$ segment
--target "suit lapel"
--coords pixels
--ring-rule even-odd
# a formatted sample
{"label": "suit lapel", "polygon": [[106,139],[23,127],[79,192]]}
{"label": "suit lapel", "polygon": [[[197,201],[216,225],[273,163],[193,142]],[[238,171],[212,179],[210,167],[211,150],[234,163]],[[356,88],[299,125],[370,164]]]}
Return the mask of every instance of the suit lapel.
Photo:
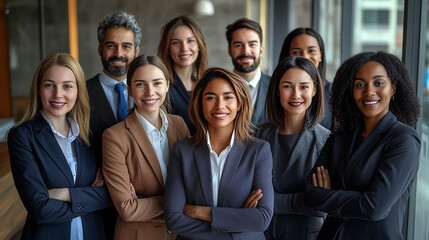
{"label": "suit lapel", "polygon": [[95,103],[91,105],[93,110],[96,115],[100,120],[100,121],[108,123],[110,127],[111,126],[117,123],[117,120],[110,105],[105,93],[99,79],[99,75],[97,75],[97,81],[96,81],[94,86],[91,91],[92,92],[92,96],[91,100]]}
{"label": "suit lapel", "polygon": [[[161,169],[154,149],[148,137],[136,115],[134,111],[125,119],[125,126],[133,137],[137,144],[138,144],[141,151],[145,158],[148,162],[156,176],[158,181],[164,189],[164,184]],[[140,163],[143,159],[138,161],[139,166],[141,167]]]}
{"label": "suit lapel", "polygon": [[65,176],[70,186],[74,186],[74,182],[72,174],[70,168],[64,155],[58,143],[49,126],[42,116],[39,116],[38,122],[43,121],[43,126],[40,130],[40,133],[36,135],[36,139],[47,154],[51,159],[58,167]]}
{"label": "suit lapel", "polygon": [[210,155],[209,150],[206,144],[204,143],[199,146],[198,146],[194,152],[194,159],[195,159],[202,188],[201,190],[205,199],[207,206],[214,206],[213,199],[212,179],[210,159]]}
{"label": "suit lapel", "polygon": [[345,167],[344,176],[346,186],[347,186],[353,169],[360,160],[366,159],[368,154],[372,152],[374,148],[377,148],[385,133],[396,121],[396,117],[390,112],[388,112],[372,131],[369,135],[356,149],[353,153],[353,149],[356,140],[361,128],[356,128],[353,134],[351,144],[349,144],[349,157]]}
{"label": "suit lapel", "polygon": [[266,96],[269,83],[269,81],[265,81],[266,76],[265,75],[261,73],[261,78],[259,83],[260,85],[258,90],[257,101],[255,105],[255,107],[252,118],[252,123],[256,123],[264,113],[265,107]]}
{"label": "suit lapel", "polygon": [[303,130],[305,131],[302,131],[298,138],[298,139],[294,146],[287,164],[286,169],[286,170],[290,168],[290,167],[302,154],[304,150],[308,151],[308,145],[311,144],[312,138],[312,132],[307,130]]}
{"label": "suit lapel", "polygon": [[226,204],[226,199],[227,199],[230,188],[234,180],[234,177],[237,169],[243,156],[245,147],[240,145],[236,142],[235,141],[226,160],[224,168],[219,186],[218,195],[218,206],[225,206]]}

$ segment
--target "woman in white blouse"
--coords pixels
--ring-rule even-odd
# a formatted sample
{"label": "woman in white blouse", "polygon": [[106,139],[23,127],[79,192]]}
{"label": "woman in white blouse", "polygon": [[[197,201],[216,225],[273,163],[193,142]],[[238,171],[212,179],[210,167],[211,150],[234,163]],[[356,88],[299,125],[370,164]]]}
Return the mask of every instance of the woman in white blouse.
{"label": "woman in white blouse", "polygon": [[127,85],[135,103],[135,108],[131,109],[126,119],[105,131],[102,139],[103,171],[106,183],[115,206],[119,214],[115,229],[115,239],[164,239],[168,236],[163,215],[163,196],[165,183],[167,175],[167,168],[170,149],[175,141],[189,137],[188,128],[181,117],[166,113],[165,107],[168,103],[168,91],[170,83],[167,69],[159,58],[155,56],[141,55],[133,60],[127,73]]}

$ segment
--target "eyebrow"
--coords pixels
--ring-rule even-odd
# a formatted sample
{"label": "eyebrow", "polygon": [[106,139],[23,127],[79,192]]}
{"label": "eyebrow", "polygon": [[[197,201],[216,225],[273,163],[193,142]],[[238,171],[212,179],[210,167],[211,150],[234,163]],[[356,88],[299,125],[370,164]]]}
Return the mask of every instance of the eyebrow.
{"label": "eyebrow", "polygon": [[[218,95],[216,93],[212,92],[208,92],[203,95]],[[221,95],[226,95],[231,94],[235,95],[234,92],[225,92]]]}
{"label": "eyebrow", "polygon": [[[191,36],[191,37],[186,38],[186,40],[191,39],[196,39],[196,37],[195,36]],[[181,39],[176,38],[172,38],[171,41],[175,40],[180,41]]]}
{"label": "eyebrow", "polygon": [[[289,83],[289,84],[293,82],[289,81],[285,80],[285,81],[280,82],[283,83]],[[310,84],[310,82],[301,82],[298,84]]]}
{"label": "eyebrow", "polygon": [[[72,80],[67,80],[63,82],[60,83],[71,83],[69,82],[74,83],[76,83]],[[45,81],[51,82],[55,82],[53,80],[49,79],[44,79],[43,82],[47,82]]]}
{"label": "eyebrow", "polygon": [[165,79],[162,78],[158,78],[150,80],[138,79],[134,80],[134,82],[144,82],[153,81],[151,82],[157,81],[161,81]]}
{"label": "eyebrow", "polygon": [[133,43],[131,42],[125,42],[119,43],[112,41],[108,41],[104,43],[105,45],[108,44],[113,44],[118,45],[116,44],[129,45],[133,45]]}
{"label": "eyebrow", "polygon": [[[382,78],[386,78],[386,76],[382,75],[376,75],[370,79]],[[364,79],[362,78],[355,78],[355,82],[356,80],[360,80],[364,81]]]}
{"label": "eyebrow", "polygon": [[[251,40],[249,41],[247,42],[249,43],[258,43],[258,40]],[[243,41],[233,41],[232,44],[243,43]]]}

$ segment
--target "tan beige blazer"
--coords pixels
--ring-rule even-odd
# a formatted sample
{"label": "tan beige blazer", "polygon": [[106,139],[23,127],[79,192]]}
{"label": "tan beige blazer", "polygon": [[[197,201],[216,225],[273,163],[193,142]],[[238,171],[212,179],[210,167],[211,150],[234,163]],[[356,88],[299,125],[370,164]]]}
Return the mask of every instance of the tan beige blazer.
{"label": "tan beige blazer", "polygon": [[[160,166],[155,152],[146,133],[134,112],[132,112],[124,121],[119,123],[108,129],[103,133],[102,142],[102,167],[105,181],[114,204],[119,214],[115,228],[115,239],[155,239],[153,240],[165,239],[167,231],[163,214],[163,205],[164,185]],[[168,126],[167,133],[170,151],[175,141],[189,137],[189,132],[185,123],[180,116],[167,114]],[[145,197],[137,199],[133,199],[131,195],[130,182],[133,184],[137,194]]]}

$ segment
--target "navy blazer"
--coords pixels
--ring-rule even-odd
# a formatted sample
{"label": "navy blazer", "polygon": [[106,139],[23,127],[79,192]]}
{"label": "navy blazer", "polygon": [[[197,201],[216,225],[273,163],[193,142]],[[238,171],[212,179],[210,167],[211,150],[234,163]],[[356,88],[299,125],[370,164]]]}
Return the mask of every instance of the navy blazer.
{"label": "navy blazer", "polygon": [[333,128],[333,115],[331,109],[330,103],[329,102],[330,98],[330,94],[332,86],[332,83],[331,83],[327,81],[326,82],[324,89],[324,99],[325,111],[325,115],[321,122],[320,123],[321,125],[330,130]]}
{"label": "navy blazer", "polygon": [[[81,216],[84,236],[85,239],[105,239],[101,214],[97,211],[112,205],[108,191],[106,187],[91,187],[96,175],[97,169],[93,154],[87,146],[78,138],[73,142],[77,160],[77,174],[75,183],[66,159],[49,125],[40,114],[36,119],[22,124],[12,130],[8,137],[8,145],[12,172],[15,184],[21,199],[28,213],[21,239],[70,239],[71,220],[76,217]],[[71,202],[65,202],[49,198],[48,188],[69,188],[71,198]]]}
{"label": "navy blazer", "polygon": [[[167,227],[170,231],[178,233],[178,239],[265,239],[263,232],[268,226],[272,217],[273,211],[272,162],[271,154],[268,143],[262,140],[254,139],[247,142],[234,142],[226,161],[219,187],[218,198],[218,206],[214,208],[213,198],[211,170],[209,150],[206,142],[195,147],[191,143],[191,139],[176,142],[171,153],[166,188],[164,195],[164,208]],[[195,205],[212,207],[213,223],[188,217],[182,211],[186,203]],[[261,188],[263,196],[259,201],[257,208],[241,208],[252,191]]]}
{"label": "navy blazer", "polygon": [[261,80],[260,78],[258,93],[257,98],[254,109],[253,108],[253,113],[251,121],[253,125],[257,126],[267,121],[267,118],[265,112],[265,105],[270,79],[271,77],[262,73],[261,74]]}
{"label": "navy blazer", "polygon": [[410,189],[416,177],[418,167],[420,148],[420,140],[414,129],[399,122],[392,112],[388,112],[364,141],[357,147],[355,142],[361,131],[361,128],[337,133],[330,136],[323,149],[315,166],[324,166],[329,170],[332,190],[312,186],[310,183],[306,184],[305,199],[307,204],[329,214],[323,225],[319,235],[323,232],[335,234],[336,229],[331,228],[331,223],[338,222],[338,216],[343,221],[337,234],[338,239],[403,239],[401,232]]}
{"label": "navy blazer", "polygon": [[[283,155],[282,148],[278,139],[279,131],[279,127],[271,123],[267,123],[260,126],[255,136],[269,142],[270,144],[273,157],[273,165],[274,207],[274,215],[269,228],[265,232],[267,239],[293,239],[297,240],[316,239],[318,233],[322,225],[325,214],[310,207],[304,203],[304,187],[308,174],[311,170],[331,131],[318,124],[314,127],[302,131],[297,140],[289,158]],[[282,162],[286,162],[286,169],[282,172],[274,171]]]}
{"label": "navy blazer", "polygon": [[91,137],[90,135],[91,148],[93,148],[97,160],[97,164],[101,167],[102,157],[102,135],[105,129],[109,128],[114,125],[118,122],[110,105],[106,95],[102,86],[99,79],[99,74],[90,79],[86,82],[89,98],[90,107],[91,111],[90,117],[90,121]]}
{"label": "navy blazer", "polygon": [[182,117],[188,127],[190,134],[190,135],[194,135],[196,133],[196,129],[192,122],[191,121],[189,116],[188,109],[190,97],[190,92],[187,91],[180,78],[175,72],[173,69],[173,76],[174,80],[173,84],[170,85],[169,91],[169,95],[172,109],[171,110],[171,114],[178,115]]}

